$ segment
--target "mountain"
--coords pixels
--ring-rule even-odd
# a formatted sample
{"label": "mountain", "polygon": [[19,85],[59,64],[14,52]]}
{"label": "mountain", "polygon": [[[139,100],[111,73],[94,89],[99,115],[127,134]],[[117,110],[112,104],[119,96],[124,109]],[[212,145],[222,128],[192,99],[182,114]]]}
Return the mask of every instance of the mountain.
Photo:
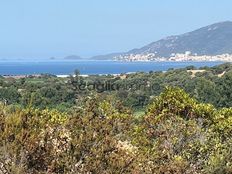
{"label": "mountain", "polygon": [[143,54],[154,53],[158,57],[170,57],[172,53],[186,53],[184,52],[189,51],[192,53],[200,55],[217,55],[227,53],[232,54],[232,22],[227,21],[225,22],[218,23],[211,25],[207,26],[191,32],[181,35],[171,36],[152,43],[139,49],[134,49],[125,54]]}
{"label": "mountain", "polygon": [[104,59],[113,59],[116,57],[121,57],[126,56],[132,54],[136,55],[137,54],[143,55],[150,54],[155,54],[155,57],[167,57],[165,58],[171,57],[172,54],[191,52],[192,54],[203,55],[218,55],[227,53],[232,54],[232,21],[222,22],[213,24],[181,35],[171,36],[165,38],[157,41],[138,49],[133,49],[128,52],[124,53],[119,53],[93,57],[93,59],[100,59],[101,57]]}
{"label": "mountain", "polygon": [[96,56],[89,58],[92,60],[111,60],[115,57],[119,56],[124,53],[111,53],[113,54],[102,55]]}
{"label": "mountain", "polygon": [[79,60],[83,59],[79,56],[73,55],[69,56],[68,56],[63,59],[70,60]]}

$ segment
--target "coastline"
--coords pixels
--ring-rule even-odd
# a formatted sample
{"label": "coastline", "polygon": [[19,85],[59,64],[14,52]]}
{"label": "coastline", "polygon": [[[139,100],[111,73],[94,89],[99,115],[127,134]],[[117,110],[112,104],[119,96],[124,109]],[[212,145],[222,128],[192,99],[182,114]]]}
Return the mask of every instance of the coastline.
{"label": "coastline", "polygon": [[221,61],[184,61],[178,62],[176,61],[172,62],[168,61],[156,62],[155,61],[151,62],[134,61],[134,62],[109,61],[94,61],[88,62],[90,61],[72,62],[67,63],[66,62],[51,62],[35,63],[27,62],[20,64],[16,62],[10,63],[0,63],[0,76],[7,78],[18,78],[33,77],[31,76],[37,77],[47,75],[56,76],[60,78],[66,78],[71,75],[73,75],[74,70],[78,70],[81,72],[81,76],[85,77],[93,75],[99,75],[101,76],[106,75],[110,75],[117,76],[121,74],[129,74],[138,72],[161,71],[166,71],[169,69],[175,69],[184,68],[189,66],[193,66],[197,68],[208,66],[208,67],[212,67],[221,64],[226,63]]}
{"label": "coastline", "polygon": [[[43,74],[36,74],[32,75],[2,75],[2,77],[7,79],[11,78],[16,79],[31,78],[36,78],[43,77]],[[121,76],[122,74],[94,74],[90,75],[86,74],[82,74],[78,76],[83,77],[84,77],[84,78],[92,76],[105,76],[110,75],[116,77],[117,77]],[[70,75],[51,75],[57,78],[66,78],[70,77]],[[132,74],[137,72],[129,72],[127,73],[122,73],[124,74],[123,75],[127,75]],[[75,78],[75,75],[71,75],[74,76]]]}

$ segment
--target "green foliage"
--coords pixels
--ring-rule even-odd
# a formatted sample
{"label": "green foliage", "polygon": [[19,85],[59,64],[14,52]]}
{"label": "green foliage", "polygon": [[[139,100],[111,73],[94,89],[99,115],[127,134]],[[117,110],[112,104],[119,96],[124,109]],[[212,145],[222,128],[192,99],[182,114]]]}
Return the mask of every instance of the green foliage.
{"label": "green foliage", "polygon": [[[6,79],[2,78],[0,80],[0,101],[7,100],[9,104],[26,106],[31,105],[37,108],[43,109],[48,108],[55,108],[61,111],[71,111],[76,104],[85,97],[93,94],[100,93],[104,96],[108,95],[113,96],[118,100],[122,101],[125,106],[130,107],[134,110],[144,110],[146,106],[150,104],[153,98],[159,95],[164,90],[165,86],[173,86],[183,88],[192,97],[203,103],[208,103],[213,104],[216,108],[231,107],[232,105],[231,94],[232,71],[232,67],[230,63],[227,63],[210,68],[206,66],[200,69],[204,71],[199,71],[194,67],[190,66],[182,69],[171,69],[166,72],[152,72],[146,73],[140,72],[132,74],[122,74],[116,77],[111,75],[92,75],[88,77],[84,77],[80,76],[80,72],[76,70],[73,75],[68,78],[58,78],[49,74],[45,74],[40,77],[29,77],[21,79],[16,79],[10,78]],[[115,87],[109,89],[106,84]],[[88,84],[91,86],[88,89]]]}
{"label": "green foliage", "polygon": [[155,173],[159,174],[164,173],[212,173],[227,174],[231,173],[232,169],[231,157],[232,141],[231,137],[232,129],[232,108],[215,109],[212,105],[199,103],[179,88],[167,87],[161,95],[153,99],[153,101],[147,109],[146,113],[140,115],[140,119],[132,115],[130,110],[123,106],[122,103],[111,97],[104,97],[100,95],[89,97],[83,100],[83,104],[73,109],[73,111],[68,113],[63,113],[53,109],[47,109],[43,110],[30,108],[24,109],[17,109],[11,110],[10,107],[0,105],[0,171],[11,173],[55,173],[65,174],[84,173]]}
{"label": "green foliage", "polygon": [[142,126],[135,126],[135,133],[132,133],[135,137],[133,141],[137,147],[138,147],[144,150],[140,151],[141,158],[148,159],[153,162],[153,165],[148,169],[154,171],[150,173],[227,173],[231,173],[231,146],[231,127],[232,109],[227,108],[221,110],[217,110],[211,105],[203,104],[199,104],[188,96],[184,91],[177,88],[172,88],[168,87],[160,96],[155,99],[153,103],[149,106],[147,114],[145,114],[143,124]]}
{"label": "green foliage", "polygon": [[[228,174],[232,173],[232,137],[232,90],[232,68],[230,63],[210,68],[204,67],[205,72],[191,73],[195,68],[190,66],[185,69],[171,70],[164,72],[137,73],[128,75],[123,74],[117,77],[111,76],[90,76],[86,78],[80,76],[79,71],[75,71],[75,76],[61,79],[51,75],[44,75],[38,78],[31,77],[17,80],[0,78],[0,173],[20,174],[43,173],[59,174],[94,173],[133,173],[160,174],[177,173]],[[80,89],[82,84],[115,84],[116,88],[108,90],[91,90],[86,88]]]}

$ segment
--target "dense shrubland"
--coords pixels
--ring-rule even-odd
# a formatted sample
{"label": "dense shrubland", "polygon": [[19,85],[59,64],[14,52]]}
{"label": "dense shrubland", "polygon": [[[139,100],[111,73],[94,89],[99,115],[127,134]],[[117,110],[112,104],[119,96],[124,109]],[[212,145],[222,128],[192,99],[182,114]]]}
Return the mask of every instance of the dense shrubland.
{"label": "dense shrubland", "polygon": [[152,99],[160,94],[164,90],[165,86],[174,86],[182,88],[194,98],[201,102],[213,104],[216,108],[228,107],[232,107],[232,65],[228,63],[210,68],[206,67],[200,68],[204,71],[200,72],[196,71],[196,68],[191,66],[183,69],[171,70],[165,72],[156,72],[128,74],[123,74],[117,77],[111,75],[101,76],[80,77],[78,71],[75,71],[76,77],[71,76],[68,78],[57,78],[51,75],[44,75],[40,77],[30,77],[22,79],[15,79],[11,78],[5,79],[0,77],[0,101],[7,100],[7,105],[19,106],[24,108],[30,105],[40,109],[53,108],[63,111],[72,110],[75,106],[80,104],[80,102],[84,97],[95,94],[100,93],[103,98],[110,95],[116,100],[122,101],[125,106],[130,107],[134,110],[143,110],[147,105],[151,103]]}
{"label": "dense shrubland", "polygon": [[159,96],[155,97],[147,108],[145,114],[139,117],[134,117],[132,112],[121,104],[122,103],[107,96],[103,101],[100,95],[88,97],[83,100],[84,105],[75,107],[72,112],[66,113],[48,109],[42,110],[31,107],[24,109],[13,109],[7,106],[1,105],[0,114],[0,171],[7,173],[65,173],[69,174],[84,173],[151,173],[204,173],[227,174],[232,173],[232,108],[226,108],[216,109],[213,105],[200,103],[195,100],[182,90],[178,88],[167,87]]}
{"label": "dense shrubland", "polygon": [[[79,71],[75,72],[76,76],[63,79],[48,75],[40,77],[30,77],[22,79],[5,79],[0,77],[0,174],[43,174],[48,173],[55,174],[98,173],[104,174],[125,173],[170,174],[174,173],[193,174],[228,174],[232,173],[232,76],[232,64],[224,64],[213,68],[203,67],[198,71],[193,67],[163,72],[137,73],[115,77],[111,75],[105,76],[90,76],[86,78],[79,76]],[[99,85],[94,87],[87,89],[86,84]],[[113,86],[104,89],[103,84],[108,84]]]}

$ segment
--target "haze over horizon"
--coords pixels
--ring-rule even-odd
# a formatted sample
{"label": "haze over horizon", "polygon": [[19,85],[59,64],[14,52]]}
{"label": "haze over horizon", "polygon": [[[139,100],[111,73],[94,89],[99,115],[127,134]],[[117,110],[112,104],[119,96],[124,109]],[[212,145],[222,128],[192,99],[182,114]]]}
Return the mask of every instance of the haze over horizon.
{"label": "haze over horizon", "polygon": [[203,1],[197,0],[190,2],[182,0],[171,1],[171,0],[155,2],[152,0],[139,1],[141,0],[127,1],[119,0],[115,2],[110,2],[106,0],[101,0],[93,2],[89,0],[80,2],[75,0],[64,1],[62,0],[50,0],[49,2],[44,0],[36,1],[23,0],[16,2],[9,0],[10,1],[0,2],[0,19],[1,23],[0,34],[0,59],[14,59],[18,58],[33,59],[37,59],[55,57],[61,58],[70,55],[78,55],[83,57],[87,57],[116,52],[124,52],[134,48],[138,48],[167,36],[181,34],[218,22],[232,20],[232,11],[230,10],[232,2],[228,0],[223,0],[215,2],[208,0]]}

